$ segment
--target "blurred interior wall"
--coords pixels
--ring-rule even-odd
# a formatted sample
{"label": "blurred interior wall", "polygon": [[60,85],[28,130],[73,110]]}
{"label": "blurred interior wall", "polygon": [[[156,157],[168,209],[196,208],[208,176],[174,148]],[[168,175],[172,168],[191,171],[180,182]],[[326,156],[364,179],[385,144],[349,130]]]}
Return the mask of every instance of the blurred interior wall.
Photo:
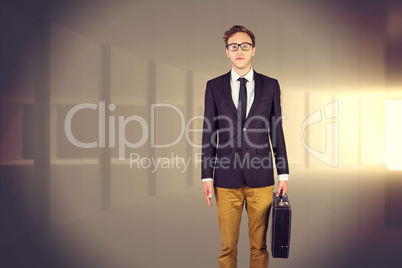
{"label": "blurred interior wall", "polygon": [[[398,1],[393,1],[388,4],[387,13],[387,19],[386,38],[387,42],[386,51],[386,71],[387,77],[386,81],[387,85],[387,89],[390,93],[387,99],[402,99],[400,92],[402,88],[402,4]],[[397,170],[388,170],[385,177],[385,222],[387,226],[402,227],[402,216],[400,212],[402,211],[402,200],[400,190],[402,187],[402,161],[400,157],[401,146],[400,137],[395,137],[395,134],[394,137],[398,141],[388,141],[387,144],[390,148],[386,151],[387,155],[387,159],[391,158],[391,160]],[[387,123],[393,125],[391,129],[396,129],[396,134],[401,132],[400,120],[396,119],[401,117],[398,115],[390,115],[398,122],[390,122],[388,119]],[[393,135],[387,135],[387,137],[391,137]]]}
{"label": "blurred interior wall", "polygon": [[[194,71],[173,63],[148,58],[125,49],[97,41],[86,35],[59,24],[35,19],[9,8],[2,7],[0,30],[2,38],[1,57],[1,176],[1,214],[5,219],[1,233],[19,234],[46,226],[55,226],[84,217],[92,212],[131,203],[145,196],[160,194],[199,184],[200,169],[195,168],[182,173],[182,169],[163,169],[155,173],[143,168],[130,168],[129,157],[132,152],[143,158],[171,157],[171,153],[196,161],[195,154],[199,149],[189,147],[184,139],[170,149],[152,149],[149,138],[145,145],[137,149],[126,148],[124,161],[118,160],[119,116],[123,120],[137,114],[151,123],[151,104],[169,103],[182,111],[186,118],[203,114],[203,100],[206,80],[230,70],[229,64],[219,73]],[[285,132],[291,164],[304,170],[324,166],[322,162],[307,153],[303,143],[324,154],[327,147],[325,136],[327,123],[339,123],[339,166],[384,163],[384,103],[386,86],[396,84],[400,51],[396,49],[400,44],[399,34],[394,38],[394,25],[398,24],[398,5],[389,8],[389,22],[385,25],[383,17],[361,15],[357,12],[322,6],[316,9],[295,10],[292,6],[283,5],[281,10],[300,23],[296,23],[284,16],[273,26],[270,21],[251,24],[262,34],[265,25],[274,32],[266,37],[274,41],[266,42],[266,49],[261,48],[260,59],[256,58],[254,67],[257,71],[278,78],[281,84]],[[112,122],[115,127],[115,147],[111,147],[110,132],[105,133],[105,148],[79,149],[66,139],[64,126],[66,115],[74,106],[84,103],[96,104],[98,108],[81,110],[73,117],[72,130],[76,138],[84,142],[99,142],[100,102],[105,102],[105,120],[107,128]],[[155,114],[155,143],[168,143],[176,138],[181,127],[180,116],[171,109],[159,108]],[[134,143],[140,139],[143,130],[137,122],[128,122],[124,131],[128,141]],[[339,117],[326,119],[324,106],[338,100]],[[317,110],[321,110],[322,120],[302,130],[303,122]],[[388,37],[383,36],[385,27],[390,28]],[[194,140],[200,139],[200,133],[193,133]],[[190,50],[189,54],[197,54],[198,49]],[[115,104],[115,110],[109,109],[109,104]],[[200,120],[193,124],[200,129]],[[17,189],[13,193],[4,189]],[[217,36],[206,36],[213,40]]]}

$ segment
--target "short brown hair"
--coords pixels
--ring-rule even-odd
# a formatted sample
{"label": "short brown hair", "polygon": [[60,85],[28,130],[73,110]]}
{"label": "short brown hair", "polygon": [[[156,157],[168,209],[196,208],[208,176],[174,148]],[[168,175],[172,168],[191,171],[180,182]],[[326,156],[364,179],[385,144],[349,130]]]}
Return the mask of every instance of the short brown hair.
{"label": "short brown hair", "polygon": [[228,44],[228,39],[236,33],[239,32],[243,32],[249,35],[252,41],[253,48],[255,45],[255,37],[253,33],[245,27],[240,25],[235,25],[232,27],[224,33],[224,37],[223,37],[225,44],[225,48]]}

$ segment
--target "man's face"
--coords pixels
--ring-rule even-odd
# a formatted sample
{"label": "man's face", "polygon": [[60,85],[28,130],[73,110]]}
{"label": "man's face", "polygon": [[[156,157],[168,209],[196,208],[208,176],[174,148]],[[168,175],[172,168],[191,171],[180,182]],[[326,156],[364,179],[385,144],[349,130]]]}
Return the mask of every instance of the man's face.
{"label": "man's face", "polygon": [[[238,51],[232,51],[227,48],[226,49],[226,53],[230,60],[231,60],[233,68],[237,73],[244,73],[249,71],[251,67],[251,60],[255,53],[255,47],[253,47],[247,51],[245,51],[239,46],[237,50]],[[235,43],[237,44],[248,43],[252,44],[252,40],[248,34],[242,32],[238,32],[230,37],[228,40],[228,44]]]}

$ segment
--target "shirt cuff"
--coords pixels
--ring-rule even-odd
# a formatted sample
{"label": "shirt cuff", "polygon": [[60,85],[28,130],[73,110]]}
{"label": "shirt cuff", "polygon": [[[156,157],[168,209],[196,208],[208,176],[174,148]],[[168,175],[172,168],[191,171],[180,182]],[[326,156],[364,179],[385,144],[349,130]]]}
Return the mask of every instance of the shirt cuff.
{"label": "shirt cuff", "polygon": [[[278,175],[278,180],[281,181],[288,181],[289,174],[282,174]],[[213,179],[211,178],[206,178],[201,180],[203,181],[201,182],[209,181],[213,181]]]}
{"label": "shirt cuff", "polygon": [[279,174],[278,176],[278,180],[281,181],[288,181],[289,174]]}

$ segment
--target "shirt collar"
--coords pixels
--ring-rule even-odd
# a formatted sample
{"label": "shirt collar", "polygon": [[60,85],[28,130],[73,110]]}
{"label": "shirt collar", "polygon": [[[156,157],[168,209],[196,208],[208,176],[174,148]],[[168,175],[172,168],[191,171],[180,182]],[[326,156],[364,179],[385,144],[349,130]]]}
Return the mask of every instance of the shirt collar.
{"label": "shirt collar", "polygon": [[[243,77],[246,78],[248,82],[250,82],[254,80],[254,72],[252,67],[249,72]],[[231,78],[232,82],[237,82],[238,78],[242,77],[234,71],[232,67],[231,72]]]}

